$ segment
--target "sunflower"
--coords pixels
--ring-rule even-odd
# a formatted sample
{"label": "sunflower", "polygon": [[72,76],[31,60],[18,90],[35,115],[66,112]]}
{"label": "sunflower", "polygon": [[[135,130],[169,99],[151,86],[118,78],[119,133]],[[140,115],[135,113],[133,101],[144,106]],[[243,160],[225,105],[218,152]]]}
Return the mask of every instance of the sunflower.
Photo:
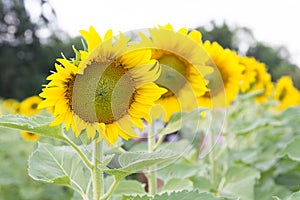
{"label": "sunflower", "polygon": [[42,99],[38,96],[32,96],[25,99],[20,103],[19,114],[29,116],[33,115],[39,112],[41,111],[38,108],[39,103],[41,103]]}
{"label": "sunflower", "polygon": [[[71,62],[66,59],[58,59],[60,65],[56,64],[57,71],[48,77],[49,82],[40,95],[40,96],[46,99],[40,104],[40,107],[48,107],[55,106],[54,114],[56,117],[52,124],[55,125],[65,122],[67,130],[71,126],[77,137],[85,128],[88,138],[94,139],[97,131],[99,135],[98,140],[99,142],[103,137],[108,144],[114,144],[120,135],[124,139],[132,138],[137,136],[133,129],[134,127],[143,128],[142,117],[150,122],[149,113],[151,107],[154,103],[166,90],[153,83],[160,75],[160,68],[156,60],[151,59],[151,51],[147,50],[135,50],[128,46],[129,38],[122,35],[113,41],[110,30],[106,35],[103,41],[95,30],[91,27],[89,31],[80,31],[88,45],[87,51],[80,51],[80,59],[75,60],[79,62]],[[78,68],[74,63],[78,63]]]}
{"label": "sunflower", "polygon": [[33,142],[38,140],[39,136],[38,134],[33,133],[25,131],[21,131],[21,133],[20,133],[23,139],[27,141],[31,141]]}
{"label": "sunflower", "polygon": [[203,47],[207,52],[211,60],[208,61],[208,64],[215,67],[214,73],[208,78],[209,80],[208,88],[211,90],[207,91],[204,95],[200,97],[199,104],[206,107],[224,107],[229,105],[236,97],[239,91],[239,86],[242,79],[243,78],[242,73],[244,68],[239,62],[237,54],[233,51],[224,48],[216,42],[212,43],[208,41],[204,41]]}
{"label": "sunflower", "polygon": [[156,82],[160,86],[165,88],[169,91],[162,95],[160,99],[155,103],[160,105],[163,109],[162,115],[166,117],[163,119],[167,122],[173,113],[182,111],[183,110],[191,110],[198,107],[197,98],[202,95],[208,90],[206,86],[208,81],[204,79],[206,75],[212,73],[212,68],[204,65],[208,58],[206,53],[201,46],[201,33],[195,30],[188,33],[188,29],[182,28],[177,32],[174,31],[172,26],[169,24],[165,26],[158,26],[158,28],[149,29],[150,37],[148,37],[144,34],[140,33],[141,42],[136,46],[151,49],[153,59],[157,59],[163,69],[160,76]]}
{"label": "sunflower", "polygon": [[280,105],[277,108],[282,110],[290,106],[300,105],[300,93],[293,85],[293,83],[290,77],[286,76],[282,76],[277,82],[275,90],[274,99],[280,101]]}
{"label": "sunflower", "polygon": [[6,101],[5,99],[3,103],[4,107],[4,111],[8,112],[9,113],[15,114],[19,112],[20,105],[19,101],[18,101],[14,99],[6,99]]}
{"label": "sunflower", "polygon": [[246,93],[251,87],[256,80],[256,77],[257,73],[255,70],[255,66],[258,64],[256,59],[252,57],[246,57],[248,56],[242,57],[240,56],[239,58],[240,64],[244,66],[243,75],[242,81],[240,86],[240,90],[242,93]]}
{"label": "sunflower", "polygon": [[250,71],[245,73],[255,73],[255,81],[250,83],[248,83],[247,89],[241,92],[251,92],[256,91],[263,90],[263,93],[257,96],[256,99],[257,102],[262,103],[266,101],[267,99],[272,93],[274,87],[272,82],[271,81],[271,76],[268,72],[267,74],[267,69],[264,63],[262,63],[253,58],[250,59],[252,60],[247,60],[249,61],[243,63],[246,69],[246,70]]}

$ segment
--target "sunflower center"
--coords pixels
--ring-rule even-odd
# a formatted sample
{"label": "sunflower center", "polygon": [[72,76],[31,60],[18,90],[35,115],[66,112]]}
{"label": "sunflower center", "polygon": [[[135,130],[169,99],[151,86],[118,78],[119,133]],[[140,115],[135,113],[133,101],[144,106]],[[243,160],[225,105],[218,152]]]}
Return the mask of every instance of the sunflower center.
{"label": "sunflower center", "polygon": [[38,104],[37,103],[33,103],[31,106],[31,109],[35,110],[36,108],[37,110]]}
{"label": "sunflower center", "polygon": [[287,93],[287,92],[286,88],[282,88],[284,89],[282,90],[279,96],[279,100],[282,101],[285,97]]}
{"label": "sunflower center", "polygon": [[160,77],[156,80],[156,83],[160,86],[165,88],[168,89],[168,92],[162,95],[162,99],[167,97],[172,96],[182,89],[186,83],[186,82],[185,78],[181,78],[186,76],[187,64],[183,61],[177,56],[172,54],[170,55],[164,55],[160,58],[158,60],[162,68]]}
{"label": "sunflower center", "polygon": [[126,114],[131,104],[134,100],[134,89],[131,78],[127,70],[123,68],[123,66],[115,62],[111,63],[96,63],[88,65],[83,74],[76,77],[73,90],[73,110],[80,118],[88,122],[92,123],[96,122],[108,124],[117,120]]}

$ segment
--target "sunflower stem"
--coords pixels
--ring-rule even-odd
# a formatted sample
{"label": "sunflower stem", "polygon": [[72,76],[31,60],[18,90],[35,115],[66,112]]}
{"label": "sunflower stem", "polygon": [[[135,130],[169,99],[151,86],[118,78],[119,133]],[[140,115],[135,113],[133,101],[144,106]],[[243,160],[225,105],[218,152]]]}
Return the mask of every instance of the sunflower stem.
{"label": "sunflower stem", "polygon": [[100,198],[104,193],[104,187],[103,183],[104,183],[103,171],[101,165],[103,158],[103,141],[98,142],[94,141],[93,158],[92,178],[93,188],[93,194],[94,200],[100,200]]}
{"label": "sunflower stem", "polygon": [[212,186],[215,186],[216,182],[216,169],[215,156],[214,143],[215,139],[214,134],[212,129],[210,127],[209,131],[208,136],[209,134],[210,149],[211,147],[209,155],[210,164],[210,168],[211,182]]}
{"label": "sunflower stem", "polygon": [[[154,166],[149,167],[148,180],[148,190],[150,195],[154,196],[156,193],[157,184],[156,177],[156,165],[152,165]],[[152,123],[150,124],[148,136],[148,151],[149,153],[153,153],[154,152],[155,144],[155,124],[153,120],[152,119]]]}
{"label": "sunflower stem", "polygon": [[116,187],[118,184],[120,180],[118,178],[117,180],[115,176],[114,179],[114,180],[112,184],[108,190],[107,193],[106,192],[102,198],[101,196],[101,200],[107,200],[113,192]]}
{"label": "sunflower stem", "polygon": [[166,135],[161,135],[161,136],[156,143],[153,149],[153,151],[157,150],[157,149],[164,140]]}
{"label": "sunflower stem", "polygon": [[91,168],[93,167],[91,163],[86,156],[75,143],[72,142],[68,137],[64,137],[63,140],[64,141],[72,147],[79,155],[82,160],[89,169],[93,169]]}

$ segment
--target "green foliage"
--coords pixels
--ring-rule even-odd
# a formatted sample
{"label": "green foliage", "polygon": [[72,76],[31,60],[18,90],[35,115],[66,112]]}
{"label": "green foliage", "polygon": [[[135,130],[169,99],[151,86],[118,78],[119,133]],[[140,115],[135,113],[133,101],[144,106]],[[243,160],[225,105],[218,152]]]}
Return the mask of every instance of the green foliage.
{"label": "green foliage", "polygon": [[119,180],[129,175],[140,171],[152,165],[159,164],[163,164],[172,161],[178,157],[178,155],[173,153],[173,152],[166,150],[161,150],[153,153],[137,152],[130,152],[122,154],[119,158],[120,168],[112,169],[106,169],[105,171],[110,174],[112,174]]}
{"label": "green foliage", "polygon": [[29,166],[28,170],[29,176],[35,180],[53,184],[64,185],[71,188],[81,194],[82,197],[89,197],[90,181],[90,175],[88,170],[85,166],[81,159],[77,155],[76,151],[68,146],[55,146],[48,144],[43,143],[39,143],[37,150],[34,151],[29,160]]}
{"label": "green foliage", "polygon": [[179,200],[177,199],[184,200],[191,200],[189,199],[198,200],[225,200],[225,198],[218,198],[208,193],[201,193],[197,191],[190,192],[186,191],[182,191],[180,192],[174,192],[169,194],[167,193],[156,195],[152,198],[148,196],[136,196],[134,197],[130,196],[126,196],[121,200],[149,200],[147,199],[156,200]]}
{"label": "green foliage", "polygon": [[284,155],[286,155],[291,159],[295,161],[300,161],[300,153],[299,149],[300,143],[300,136],[295,137],[288,145],[287,143],[287,145],[284,149],[282,153]]}
{"label": "green foliage", "polygon": [[249,200],[254,199],[254,190],[255,180],[260,178],[260,173],[256,170],[247,166],[237,165],[238,166],[233,166],[231,167],[227,170],[224,178],[226,181],[222,190],[221,193],[227,195],[238,197],[242,199]]}
{"label": "green foliage", "polygon": [[50,126],[50,124],[53,120],[53,117],[43,116],[35,116],[31,117],[19,115],[2,115],[4,116],[0,116],[0,126],[26,131],[39,134],[43,136],[56,138],[59,139],[63,139],[62,129],[61,126]]}
{"label": "green foliage", "polygon": [[[111,196],[110,200],[117,200],[122,199],[123,196],[133,196],[142,195],[146,195],[146,193],[144,189],[144,184],[141,183],[141,182],[134,180],[122,180],[118,185],[114,191],[112,197]],[[108,185],[110,184],[112,183],[108,183]],[[107,182],[106,183],[107,185]]]}
{"label": "green foliage", "polygon": [[24,200],[49,200],[64,199],[66,200],[71,199],[73,192],[65,187],[60,187],[47,184],[42,184],[36,182],[27,175],[27,168],[28,158],[30,154],[36,147],[36,143],[30,142],[26,142],[19,136],[19,131],[11,129],[0,127],[0,157],[1,161],[0,168],[0,199],[11,200],[21,199]]}

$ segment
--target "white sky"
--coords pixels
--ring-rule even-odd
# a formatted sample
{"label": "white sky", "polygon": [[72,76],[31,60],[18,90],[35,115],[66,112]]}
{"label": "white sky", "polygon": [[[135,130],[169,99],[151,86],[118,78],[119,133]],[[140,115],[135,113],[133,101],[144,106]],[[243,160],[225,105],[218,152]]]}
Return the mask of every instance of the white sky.
{"label": "white sky", "polygon": [[237,25],[249,27],[253,32],[257,40],[276,45],[286,45],[293,57],[293,62],[300,66],[300,1],[296,0],[287,0],[283,1],[277,0],[249,0],[245,1],[239,0],[173,0],[153,0],[149,1],[137,0],[104,0],[49,0],[57,13],[58,22],[61,28],[66,31],[72,36],[78,35],[80,29],[87,29],[92,24],[101,35],[108,29],[112,29],[116,34],[120,31],[124,32],[132,30],[153,27],[153,25],[171,23],[176,29],[183,26],[189,28],[206,25],[212,20],[221,23],[225,20],[230,25]]}

